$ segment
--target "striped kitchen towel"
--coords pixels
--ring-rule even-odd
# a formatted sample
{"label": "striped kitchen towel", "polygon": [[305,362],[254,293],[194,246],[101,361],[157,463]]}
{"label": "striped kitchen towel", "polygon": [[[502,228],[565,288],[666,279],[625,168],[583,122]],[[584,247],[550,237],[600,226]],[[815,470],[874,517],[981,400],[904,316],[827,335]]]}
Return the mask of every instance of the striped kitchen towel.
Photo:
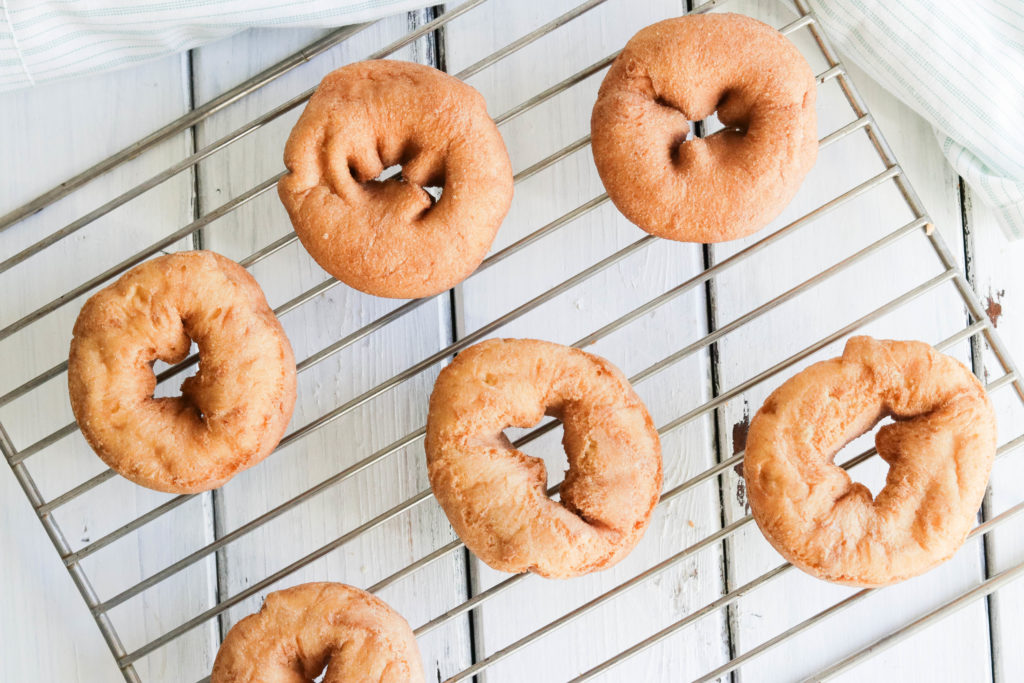
{"label": "striped kitchen towel", "polygon": [[998,221],[1010,239],[1024,238],[1024,0],[970,0],[963,2],[924,0],[807,0],[840,52],[931,123],[946,158],[981,200],[995,211]]}
{"label": "striped kitchen towel", "polygon": [[115,69],[189,49],[252,27],[333,27],[363,22],[437,3],[430,0],[0,0],[0,91],[86,74]]}
{"label": "striped kitchen towel", "polygon": [[[1008,237],[1024,238],[1024,0],[971,0],[964,2],[925,0],[807,0],[844,57],[855,63],[932,123],[946,158],[983,201],[993,208]],[[0,91],[128,65],[189,48],[255,26],[324,27],[355,23],[436,3],[429,0],[0,0]]]}

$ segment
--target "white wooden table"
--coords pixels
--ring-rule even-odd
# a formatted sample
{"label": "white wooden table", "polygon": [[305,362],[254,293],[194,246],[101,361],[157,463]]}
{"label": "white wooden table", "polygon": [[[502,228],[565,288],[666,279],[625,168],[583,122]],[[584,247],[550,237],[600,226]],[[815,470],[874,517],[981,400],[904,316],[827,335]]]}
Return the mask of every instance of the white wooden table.
{"label": "white wooden table", "polygon": [[[316,31],[250,31],[199,50],[109,74],[0,95],[0,214],[5,213],[320,37]],[[295,430],[637,239],[639,234],[606,203],[470,279],[451,296],[438,297],[300,375]],[[83,562],[104,600],[420,427],[437,364],[239,476],[217,493],[200,496]],[[355,527],[427,486],[421,446],[415,439],[381,461],[112,610],[129,652]],[[298,112],[293,111],[76,233],[0,277],[0,326],[16,320],[99,272],[281,171],[282,144]],[[0,681],[115,681],[121,675],[86,607],[7,466],[0,468]],[[527,578],[473,612],[452,618],[419,638],[429,678],[442,680],[517,639],[746,515],[741,478],[731,469],[660,507],[642,544],[620,567],[569,583]],[[741,316],[860,248],[877,224],[892,229],[900,200],[895,194],[854,202],[820,220],[796,241],[781,242],[592,346],[631,374]],[[750,525],[487,670],[486,681],[566,680],[777,566],[781,560]],[[902,278],[919,277],[925,266],[896,248],[887,259],[833,278],[720,339],[714,357],[703,349],[638,387],[659,426],[864,313],[858,306]],[[975,203],[943,160],[928,124],[851,66],[851,74],[910,180],[1020,361],[1024,356],[1024,243],[1007,244],[986,208]],[[745,681],[788,680],[828,665],[979,583],[986,573],[1024,560],[1023,521],[1014,519],[989,536],[986,556],[975,539],[941,569],[872,597],[738,669]],[[425,12],[384,20],[0,235],[0,256],[5,258],[319,81],[329,69],[364,57],[432,17]],[[686,681],[714,669],[854,591],[818,582],[793,570],[700,620],[608,673],[602,680]],[[970,604],[848,673],[848,680],[1024,680],[1024,581]],[[498,330],[504,336],[535,336],[568,344],[754,241],[713,247],[660,243],[637,253]],[[686,9],[676,0],[636,3],[612,0],[469,77],[497,115],[619,48],[638,28]],[[329,579],[368,587],[456,538],[435,503],[429,501],[380,525],[274,585]],[[602,193],[586,146],[520,182],[495,252]],[[574,7],[577,3],[491,0],[446,26],[444,64],[453,74]],[[745,421],[781,375],[663,438],[667,486],[677,485],[741,450]],[[461,551],[446,554],[381,592],[416,628],[506,578]],[[600,73],[501,126],[517,173],[585,135]],[[399,306],[338,286],[281,318],[301,360]],[[114,478],[56,513],[76,550],[168,499]],[[208,247],[239,260],[289,233],[287,218],[271,191],[168,248]],[[62,360],[81,298],[0,344],[0,395]],[[221,630],[258,606],[264,590],[137,663],[144,681],[196,680],[208,670]],[[37,441],[71,419],[62,376],[0,409],[0,419],[18,447]],[[31,470],[50,499],[104,470],[76,433],[33,456]],[[323,281],[323,272],[293,243],[251,268],[276,307]],[[833,178],[863,161],[841,141],[824,151],[801,193],[775,226],[785,225],[836,193]],[[948,303],[926,298],[907,313],[868,326],[868,333],[939,341],[953,328]],[[1020,502],[1024,459],[1010,455],[998,462],[987,507],[992,515]],[[795,17],[780,2],[736,0],[729,7],[757,13],[781,27]],[[527,447],[547,459],[552,483],[561,475],[557,433]],[[1000,402],[1002,442],[1021,433],[1021,410],[1009,398]],[[422,38],[393,56],[436,64],[436,43]],[[885,468],[875,458],[856,472],[877,489]],[[966,341],[948,351],[970,363]],[[812,359],[836,354],[833,343]],[[831,133],[828,108],[820,131]]]}

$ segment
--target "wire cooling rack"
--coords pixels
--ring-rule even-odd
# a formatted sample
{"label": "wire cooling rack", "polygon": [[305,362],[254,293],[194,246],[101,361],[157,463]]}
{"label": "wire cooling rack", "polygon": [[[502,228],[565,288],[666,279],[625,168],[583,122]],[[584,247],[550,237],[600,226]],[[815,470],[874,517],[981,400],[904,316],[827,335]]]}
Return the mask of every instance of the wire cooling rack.
{"label": "wire cooling rack", "polygon": [[[659,511],[708,484],[726,491],[726,479],[743,461],[742,443],[724,446],[725,409],[749,400],[751,405],[785,377],[859,330],[901,314],[914,302],[932,297],[964,315],[952,331],[928,341],[945,350],[972,348],[976,369],[983,353],[993,353],[1003,374],[985,379],[994,400],[1024,402],[1020,375],[952,255],[924,211],[845,70],[803,0],[795,0],[795,19],[779,27],[805,50],[812,64],[822,64],[818,83],[834,88],[850,111],[848,119],[821,137],[822,154],[837,144],[870,149],[880,163],[877,172],[817,198],[799,215],[784,218],[733,249],[704,248],[699,269],[653,296],[639,295],[630,306],[575,342],[582,347],[594,345],[694,294],[708,303],[707,326],[696,339],[630,373],[637,386],[668,373],[690,358],[705,358],[712,390],[691,407],[677,405],[659,429],[664,439],[704,420],[716,431],[708,467],[667,480]],[[73,517],[59,524],[56,518],[115,476],[108,469],[45,497],[32,465],[41,454],[60,450],[77,430],[75,423],[57,425],[45,435],[17,444],[10,434],[0,423],[0,448],[92,614],[126,681],[162,680],[159,668],[145,665],[149,658],[203,628],[214,645],[205,658],[206,671],[233,608],[248,613],[266,592],[287,584],[299,571],[379,529],[432,499],[427,487],[389,507],[384,499],[368,517],[293,561],[231,590],[223,581],[222,553],[260,528],[413,446],[425,435],[423,426],[367,454],[284,501],[269,500],[265,510],[229,530],[216,526],[195,549],[156,569],[147,567],[132,584],[94,588],[105,570],[104,556],[127,538],[167,532],[159,523],[194,499],[218,504],[213,494],[165,497],[148,510],[117,523],[97,537],[73,543],[64,529],[80,527]],[[859,266],[879,258],[897,243],[905,259],[933,260],[937,267],[890,298],[789,353],[764,369],[727,381],[722,360],[731,334],[756,327],[768,314],[794,315],[790,304]],[[718,289],[744,267],[757,268],[755,257],[858,201],[875,202],[875,192],[896,191],[907,208],[907,220],[830,263],[816,263],[808,278],[721,324]],[[714,614],[721,619],[726,650],[719,665],[698,675],[700,681],[724,678],[868,599],[876,590],[853,591],[753,644],[740,642],[733,631],[738,603],[793,569],[784,563],[741,583],[736,577],[720,582],[709,601],[682,607],[669,621],[633,634],[572,675],[579,681],[614,675],[626,661],[635,661]],[[437,680],[459,681],[482,676],[572,624],[577,623],[713,548],[722,553],[753,525],[741,505],[738,514],[721,513],[721,523],[659,559],[642,554],[645,564],[604,583],[595,583],[577,604],[497,647],[472,646],[456,670],[437,670]],[[289,431],[278,450],[304,439],[409,380],[432,371],[461,350],[496,333],[569,292],[599,287],[600,278],[657,242],[643,235],[470,331],[455,311],[451,343]],[[339,29],[0,219],[3,230],[90,184],[95,179],[239,102],[296,68],[366,31],[370,23]],[[54,246],[146,192],[207,160],[260,128],[303,105],[311,89],[270,110],[0,262],[0,274],[47,255]],[[0,340],[31,334],[37,325],[135,265],[190,237],[272,189],[280,173],[251,187],[142,250],[16,319],[2,321]],[[993,592],[1024,573],[1024,563],[994,573],[985,568],[981,580],[912,619],[905,618],[816,673],[817,680],[835,676]],[[450,576],[460,600],[413,623],[418,638],[455,623],[472,630],[488,627],[480,614],[533,576],[481,577],[469,566],[470,581],[457,572]],[[607,206],[607,196],[599,194],[490,254],[474,278]],[[413,314],[426,300],[404,302],[298,361],[300,374]],[[408,34],[368,56],[385,58],[420,40],[433,41],[435,64],[443,53],[446,25],[488,1],[472,0],[445,11],[433,10]],[[590,0],[535,28],[455,74],[467,80],[588,13],[605,0]],[[212,587],[208,603],[181,618],[181,610],[166,611],[166,602],[145,596],[203,566]],[[610,54],[496,115],[498,125],[507,124],[582,83],[598,79],[617,54]],[[466,550],[451,534],[412,561],[362,587],[379,594]],[[17,405],[65,374],[67,362],[59,362],[0,395],[0,409]],[[588,147],[585,135],[516,173],[517,187]],[[136,626],[119,624],[118,608],[142,598],[141,608],[159,627],[140,640]],[[301,309],[329,293],[339,283],[326,279],[275,308],[279,317]],[[1024,502],[982,518],[970,536],[979,539],[1024,510]],[[251,269],[296,241],[290,232],[240,260]],[[161,384],[195,367],[196,355],[157,373]],[[560,425],[552,421],[519,436],[520,447],[557,431]],[[1019,433],[999,445],[1000,459],[1024,444]],[[871,461],[870,447],[842,463],[848,469]],[[701,13],[733,2],[715,0],[691,9]],[[666,447],[666,468],[683,455]],[[674,333],[671,320],[654,326]],[[458,289],[450,297],[458,309]]]}

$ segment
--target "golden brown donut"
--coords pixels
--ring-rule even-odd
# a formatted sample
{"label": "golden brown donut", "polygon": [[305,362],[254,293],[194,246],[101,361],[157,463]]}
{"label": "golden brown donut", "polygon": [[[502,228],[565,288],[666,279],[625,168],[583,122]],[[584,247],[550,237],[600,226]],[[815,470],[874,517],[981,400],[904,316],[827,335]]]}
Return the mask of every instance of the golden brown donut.
{"label": "golden brown donut", "polygon": [[[70,403],[81,431],[94,451],[115,471],[140,485],[166,492],[191,493],[219,487],[238,472],[259,462],[276,447],[290,419],[296,396],[295,362],[289,342],[252,275],[232,260],[207,250],[164,255],[136,266],[111,285],[93,295],[84,305],[74,326],[68,365]],[[199,346],[199,371],[181,384],[181,397],[153,398],[156,380],[151,364],[157,359],[174,364],[187,357],[192,340]]]}
{"label": "golden brown donut", "polygon": [[[532,571],[545,577],[566,578],[606,568],[624,558],[643,535],[662,488],[662,464],[658,434],[645,407],[621,372],[604,358],[553,343],[526,339],[493,339],[476,345],[460,353],[439,375],[431,395],[425,444],[430,482],[435,495],[462,541],[483,561],[494,569],[512,572]],[[515,449],[502,431],[509,426],[528,427],[537,424],[545,414],[563,421],[563,443],[570,466],[560,490],[560,504],[546,494],[547,478],[544,462]]]}
{"label": "golden brown donut", "polygon": [[[776,217],[790,201],[817,157],[815,74],[793,44],[773,28],[754,19],[736,14],[708,14],[669,19],[646,27],[629,40],[604,77],[591,117],[593,158],[610,199],[627,218],[648,233],[673,240],[710,243],[735,239],[754,233]],[[686,140],[690,122],[704,119],[716,112],[725,129],[707,137]]]}
{"label": "golden brown donut", "polygon": [[302,683],[313,680],[326,670],[322,683],[421,683],[425,680],[414,635],[405,619],[381,600],[359,589],[339,583],[308,583],[270,593],[258,613],[247,616],[230,629],[217,654],[210,679],[210,683]]}
{"label": "golden brown donut", "polygon": [[[302,244],[328,273],[356,289],[379,296],[399,298],[425,297],[447,290],[470,275],[484,258],[509,207],[513,189],[512,171],[506,148],[480,94],[470,86],[434,68],[414,63],[378,60],[347,65],[325,76],[288,138],[284,157],[289,173],[278,182],[279,194]],[[375,180],[388,166],[401,164],[401,175],[382,181]],[[438,202],[423,188],[443,186]]]}
{"label": "golden brown donut", "polygon": [[[993,408],[979,380],[959,362],[917,341],[880,341],[864,336],[850,338],[841,357],[816,363],[785,382],[770,395],[751,422],[743,467],[752,514],[767,539],[787,560],[808,573],[836,583],[866,587],[891,584],[920,574],[950,558],[966,538],[980,506],[995,454],[996,430]],[[875,498],[864,485],[852,482],[847,472],[833,462],[838,450],[888,415],[896,421],[881,428],[875,438],[877,452],[889,465],[885,486]]]}

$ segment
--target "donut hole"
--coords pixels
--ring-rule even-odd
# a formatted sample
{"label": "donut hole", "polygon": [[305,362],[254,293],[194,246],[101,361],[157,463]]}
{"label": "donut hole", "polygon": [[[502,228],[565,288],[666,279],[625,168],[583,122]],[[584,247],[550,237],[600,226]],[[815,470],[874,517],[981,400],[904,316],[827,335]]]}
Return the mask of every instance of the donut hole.
{"label": "donut hole", "polygon": [[859,456],[870,451],[875,445],[877,436],[880,430],[896,421],[890,413],[884,413],[864,432],[850,440],[839,449],[832,458],[832,462],[838,466],[842,466],[854,459],[859,461],[852,467],[847,470],[852,481],[865,487],[870,493],[873,501],[885,487],[889,468],[888,463],[876,453],[861,462]]}
{"label": "donut hole", "polygon": [[722,135],[732,135],[741,137],[747,133],[746,120],[742,120],[742,125],[735,121],[727,124],[720,120],[717,109],[706,117],[692,121],[688,120],[684,128],[670,138],[670,158],[673,165],[679,167],[684,166],[684,150],[687,144],[698,138],[705,140],[714,137]]}
{"label": "donut hole", "polygon": [[718,98],[712,108],[688,112],[680,108],[662,96],[655,95],[653,101],[669,117],[675,120],[677,130],[669,136],[669,153],[671,161],[675,165],[682,163],[684,145],[696,138],[708,138],[715,135],[729,134],[741,136],[746,134],[749,124],[749,113],[737,106],[733,91],[725,90]]}
{"label": "donut hole", "polygon": [[[193,411],[198,420],[204,420],[206,416],[198,402],[184,388],[187,381],[198,373],[198,367],[194,365],[175,378],[180,378],[180,382],[172,381],[166,381],[158,384],[151,398],[157,401],[168,401],[178,404],[182,410]],[[153,366],[154,373],[158,374],[171,365],[159,361]]]}
{"label": "donut hole", "polygon": [[[187,340],[187,345],[183,344],[173,349],[158,349],[155,357],[148,361],[149,370],[158,381],[150,398],[159,401],[171,401],[194,410],[201,420],[204,416],[201,408],[187,389],[187,384],[191,378],[199,373],[203,357],[162,382],[158,379],[162,373],[188,358],[200,353],[199,346],[188,331],[186,323],[183,330],[184,337],[183,341]],[[219,316],[221,308],[215,311]]]}
{"label": "donut hole", "polygon": [[[529,427],[507,427],[502,434],[516,450],[544,464],[546,475],[546,494],[550,499],[558,501],[560,485],[569,469],[568,455],[562,445],[563,427],[561,419],[549,413],[539,422]],[[546,430],[543,435],[523,443],[519,441],[538,429]],[[486,375],[483,381],[487,382]]]}
{"label": "donut hole", "polygon": [[[585,462],[594,458],[599,447],[598,443],[592,439],[576,434],[566,435],[566,427],[563,421],[565,405],[547,406],[543,419],[535,424],[525,427],[506,427],[501,433],[517,451],[544,464],[546,479],[546,494],[549,499],[562,505],[571,512],[590,524],[597,522],[593,519],[561,497],[561,487],[569,478],[574,462]],[[520,441],[537,430],[542,430],[543,434],[524,442]],[[575,443],[575,447],[571,447],[568,442]],[[486,373],[483,381],[487,383]]]}
{"label": "donut hole", "polygon": [[376,159],[371,159],[368,166],[365,158],[353,157],[348,160],[349,175],[367,190],[385,193],[395,190],[411,189],[414,196],[425,198],[427,202],[421,213],[424,214],[440,201],[446,178],[446,170],[444,158],[435,152],[425,150],[418,144],[407,141],[395,149],[377,149]]}
{"label": "donut hole", "polygon": [[729,134],[742,136],[747,133],[750,123],[750,108],[741,101],[739,93],[732,89],[726,88],[718,96],[713,108],[703,116],[700,128],[701,137],[708,138],[716,135]]}
{"label": "donut hole", "polygon": [[719,96],[712,113],[707,118],[707,128],[710,133],[717,133],[723,130],[741,134],[746,134],[750,124],[750,108],[741,101],[739,93],[732,89],[727,88]]}
{"label": "donut hole", "polygon": [[669,120],[674,131],[669,134],[669,152],[672,163],[677,165],[680,161],[681,151],[683,144],[694,138],[694,122],[688,119],[685,113],[673,104],[661,96],[656,94],[653,98],[654,103],[662,110],[662,115]]}
{"label": "donut hole", "polygon": [[[854,480],[866,486],[871,493],[874,500],[886,485],[886,479],[889,469],[889,465],[875,453],[867,460],[856,467],[855,476],[852,472]],[[876,436],[880,430],[896,421],[891,415],[885,413],[863,437],[864,441],[857,449],[850,453],[848,457],[854,457],[874,446]]]}
{"label": "donut hole", "polygon": [[703,121],[703,128],[702,137],[706,138],[715,135],[728,134],[726,133],[742,136],[746,134],[748,129],[748,121],[745,119],[739,121],[733,120],[728,123],[724,122],[720,117],[717,110]]}

